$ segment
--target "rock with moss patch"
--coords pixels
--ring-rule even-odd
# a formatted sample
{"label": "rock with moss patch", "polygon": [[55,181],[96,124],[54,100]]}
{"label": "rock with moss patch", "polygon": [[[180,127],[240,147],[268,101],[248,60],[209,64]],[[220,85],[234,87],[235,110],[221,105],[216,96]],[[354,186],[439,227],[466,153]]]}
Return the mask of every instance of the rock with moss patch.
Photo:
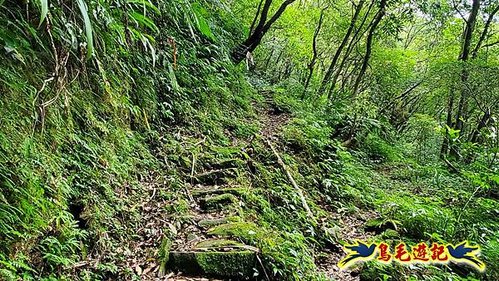
{"label": "rock with moss patch", "polygon": [[213,196],[209,196],[204,198],[200,201],[200,205],[202,209],[209,210],[217,210],[226,209],[230,207],[232,205],[238,202],[238,199],[232,194],[224,193],[226,194],[222,194]]}
{"label": "rock with moss patch", "polygon": [[181,271],[188,274],[213,276],[225,278],[238,278],[251,277],[256,266],[256,253],[248,250],[241,251],[215,252],[208,251],[206,252],[181,252],[171,251],[168,266],[171,269]]}
{"label": "rock with moss patch", "polygon": [[382,236],[383,239],[396,239],[400,238],[400,234],[395,230],[391,229],[387,229],[387,230],[383,232],[381,236]]}
{"label": "rock with moss patch", "polygon": [[236,222],[241,221],[241,218],[236,216],[232,216],[234,217],[215,218],[209,219],[204,219],[199,221],[198,224],[200,227],[207,228],[211,228],[215,226],[232,222]]}
{"label": "rock with moss patch", "polygon": [[237,237],[242,239],[245,241],[250,241],[254,240],[257,236],[261,236],[263,232],[256,224],[249,222],[233,222],[235,223],[230,223],[217,226],[212,228],[208,230],[208,234],[213,235],[229,237]]}

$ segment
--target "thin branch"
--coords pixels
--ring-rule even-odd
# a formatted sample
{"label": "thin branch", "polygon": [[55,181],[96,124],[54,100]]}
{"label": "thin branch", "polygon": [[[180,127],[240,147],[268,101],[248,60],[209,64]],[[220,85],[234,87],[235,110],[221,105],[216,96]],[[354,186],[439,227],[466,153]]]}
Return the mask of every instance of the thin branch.
{"label": "thin branch", "polygon": [[279,165],[280,165],[282,169],[285,173],[288,179],[297,192],[298,196],[299,196],[304,209],[313,222],[317,223],[317,222],[310,208],[309,207],[305,197],[302,190],[297,184],[295,181],[286,165],[272,144],[270,140],[267,139],[266,141],[268,145],[271,149],[273,153],[276,157]]}

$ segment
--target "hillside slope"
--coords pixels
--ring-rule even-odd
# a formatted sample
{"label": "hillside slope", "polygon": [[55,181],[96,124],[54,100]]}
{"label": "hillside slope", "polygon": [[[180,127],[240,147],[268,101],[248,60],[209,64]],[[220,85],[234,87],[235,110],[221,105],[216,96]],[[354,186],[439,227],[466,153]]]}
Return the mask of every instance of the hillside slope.
{"label": "hillside slope", "polygon": [[[488,173],[481,178],[480,166],[459,164],[425,159],[422,151],[440,135],[428,133],[431,122],[421,115],[422,121],[401,135],[383,118],[361,118],[360,126],[348,124],[351,111],[359,112],[363,105],[337,104],[305,97],[302,82],[279,72],[279,79],[244,63],[236,65],[231,61],[231,51],[246,33],[230,5],[221,1],[82,1],[26,2],[7,0],[0,3],[0,195],[0,280],[179,280],[203,280],[207,278],[247,280],[499,280],[499,258],[496,179]],[[384,265],[374,262],[362,263],[340,272],[337,264],[345,255],[342,246],[355,240],[418,243],[424,241],[446,243],[468,240],[479,242],[487,269],[483,274],[463,264],[418,266]],[[346,143],[343,137],[349,129],[360,132]],[[416,132],[427,132],[430,136],[414,141]]]}

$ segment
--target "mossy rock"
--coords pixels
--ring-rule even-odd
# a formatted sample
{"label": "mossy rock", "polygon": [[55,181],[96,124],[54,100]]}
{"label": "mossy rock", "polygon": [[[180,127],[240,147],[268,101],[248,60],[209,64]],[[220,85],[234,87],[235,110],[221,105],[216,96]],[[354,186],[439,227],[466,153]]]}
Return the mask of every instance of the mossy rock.
{"label": "mossy rock", "polygon": [[166,235],[162,240],[159,250],[158,255],[159,260],[160,264],[160,269],[159,271],[162,276],[166,271],[166,264],[168,263],[170,255],[170,250],[172,245],[172,241],[169,235]]}
{"label": "mossy rock", "polygon": [[210,219],[204,219],[199,221],[198,224],[201,227],[207,229],[220,225],[225,224],[232,222],[236,222],[241,221],[241,218],[236,216],[233,216],[231,217],[216,218]]}
{"label": "mossy rock", "polygon": [[367,231],[376,232],[374,233],[379,234],[388,229],[396,230],[396,226],[394,222],[390,220],[385,220],[381,218],[376,218],[374,219],[368,220],[364,225],[364,229]]}
{"label": "mossy rock", "polygon": [[209,239],[211,240],[206,240],[199,243],[195,245],[194,249],[202,249],[213,250],[222,248],[227,247],[233,247],[240,248],[245,246],[241,243],[233,240],[223,239]]}
{"label": "mossy rock", "polygon": [[206,198],[201,199],[200,204],[201,208],[205,210],[219,210],[226,209],[232,205],[233,205],[238,202],[238,201],[237,197],[232,194],[226,193],[218,195],[205,197]]}
{"label": "mossy rock", "polygon": [[214,235],[226,237],[237,237],[242,239],[245,241],[252,241],[264,234],[266,232],[261,229],[255,224],[250,222],[235,222],[212,227],[208,232],[209,235]]}
{"label": "mossy rock", "polygon": [[232,277],[245,278],[249,279],[252,276],[253,270],[256,266],[256,253],[252,251],[243,250],[245,251],[213,252],[185,252],[171,251],[168,266],[169,269],[181,271],[187,274],[198,275],[205,275],[225,278]]}

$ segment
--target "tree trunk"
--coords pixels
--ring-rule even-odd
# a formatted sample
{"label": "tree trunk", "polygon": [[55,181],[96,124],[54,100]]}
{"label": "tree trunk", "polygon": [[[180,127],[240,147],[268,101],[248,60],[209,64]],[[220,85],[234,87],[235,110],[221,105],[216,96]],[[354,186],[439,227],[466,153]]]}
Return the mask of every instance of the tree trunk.
{"label": "tree trunk", "polygon": [[381,0],[380,5],[380,9],[376,15],[370,30],[369,31],[366,44],[366,50],[364,58],[360,72],[355,82],[353,89],[353,95],[356,96],[358,91],[359,86],[367,69],[368,64],[371,54],[373,41],[375,30],[385,14],[386,5],[388,0]]}
{"label": "tree trunk", "polygon": [[245,58],[247,53],[254,51],[270,28],[272,24],[276,22],[288,6],[296,0],[285,0],[278,9],[272,17],[267,21],[268,15],[272,0],[265,0],[263,7],[261,10],[260,19],[253,33],[242,43],[233,49],[231,56],[234,63],[238,64]]}
{"label": "tree trunk", "polygon": [[260,0],[259,4],[257,8],[257,13],[256,11],[255,16],[250,27],[250,28],[249,32],[248,37],[252,35],[253,31],[254,28],[258,18],[259,17],[262,6],[264,0]]}
{"label": "tree trunk", "polygon": [[499,5],[497,5],[491,12],[488,17],[483,30],[477,43],[475,47],[472,52],[472,59],[476,58],[478,54],[478,52],[482,45],[488,33],[489,28],[494,18],[495,14],[499,12]]}
{"label": "tree trunk", "polygon": [[361,33],[362,29],[364,26],[371,10],[373,6],[375,3],[375,1],[372,1],[360,25],[352,38],[349,43],[345,53],[339,66],[335,72],[334,70],[334,75],[332,80],[331,85],[329,92],[330,92],[334,91],[337,82],[342,70],[343,70],[346,63],[352,51],[355,46],[360,40],[364,34],[369,28],[372,24],[372,22],[370,23],[365,31]]}
{"label": "tree trunk", "polygon": [[[463,63],[461,75],[461,93],[456,114],[455,121],[455,130],[459,130],[461,135],[463,135],[464,121],[464,115],[467,110],[467,102],[468,90],[466,84],[469,78],[469,73],[467,69],[466,63],[469,59],[470,55],[473,32],[476,22],[480,6],[480,0],[473,0],[472,9],[466,22],[466,26],[463,35],[463,43],[461,52],[459,58]],[[454,156],[458,156],[457,147],[453,146],[451,148],[451,152]]]}
{"label": "tree trunk", "polygon": [[311,78],[312,78],[314,69],[318,55],[317,46],[317,38],[320,32],[321,26],[322,28],[323,19],[325,8],[321,11],[321,12],[318,24],[317,25],[313,38],[312,46],[313,52],[313,56],[310,63],[308,64],[308,68],[309,72],[305,82],[304,89],[302,94],[301,99],[304,100]]}
{"label": "tree trunk", "polygon": [[335,53],[326,73],[323,79],[319,91],[319,95],[325,92],[326,86],[330,81],[334,71],[339,58],[344,48],[348,42],[352,33],[356,23],[359,15],[363,7],[365,0],[361,0],[357,6],[356,5],[355,11],[350,22],[349,28],[343,38],[343,39]]}

